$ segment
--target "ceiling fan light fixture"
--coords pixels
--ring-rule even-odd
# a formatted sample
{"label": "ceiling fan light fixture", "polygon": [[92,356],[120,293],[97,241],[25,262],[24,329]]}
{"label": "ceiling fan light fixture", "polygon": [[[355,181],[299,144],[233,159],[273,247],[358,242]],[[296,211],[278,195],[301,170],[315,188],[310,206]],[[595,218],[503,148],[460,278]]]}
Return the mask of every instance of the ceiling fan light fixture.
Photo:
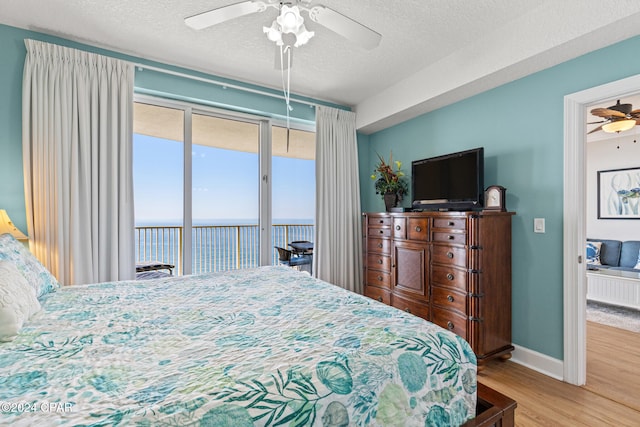
{"label": "ceiling fan light fixture", "polygon": [[282,46],[286,43],[283,39],[283,35],[292,34],[296,39],[294,47],[299,47],[306,44],[315,34],[315,33],[306,29],[303,18],[300,14],[299,8],[296,6],[291,7],[283,5],[279,16],[273,22],[270,27],[263,27],[263,31],[269,40],[276,43],[278,46]]}
{"label": "ceiling fan light fixture", "polygon": [[263,27],[263,31],[266,35],[269,40],[276,43],[278,45],[282,45],[283,43],[282,38],[282,34],[276,21],[274,20],[271,26],[272,27]]}
{"label": "ceiling fan light fixture", "polygon": [[307,43],[315,34],[315,32],[309,31],[306,28],[303,23],[303,25],[301,25],[299,30],[296,34],[296,42],[293,47],[298,47],[303,45]]}
{"label": "ceiling fan light fixture", "polygon": [[291,6],[283,5],[280,14],[276,19],[281,29],[282,33],[297,33],[302,25],[303,25],[304,21],[297,6]]}
{"label": "ceiling fan light fixture", "polygon": [[626,120],[619,120],[608,123],[602,126],[602,131],[609,133],[617,133],[629,130],[633,128],[636,124],[636,120],[632,119]]}

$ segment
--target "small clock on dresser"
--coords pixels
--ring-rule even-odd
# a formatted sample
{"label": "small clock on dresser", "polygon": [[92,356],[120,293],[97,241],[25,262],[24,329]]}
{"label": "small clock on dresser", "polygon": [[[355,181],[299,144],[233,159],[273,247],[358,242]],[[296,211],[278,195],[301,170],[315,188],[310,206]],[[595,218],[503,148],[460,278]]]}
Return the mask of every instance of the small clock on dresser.
{"label": "small clock on dresser", "polygon": [[506,211],[506,188],[499,185],[493,185],[488,187],[485,191],[484,204],[484,210],[489,210]]}

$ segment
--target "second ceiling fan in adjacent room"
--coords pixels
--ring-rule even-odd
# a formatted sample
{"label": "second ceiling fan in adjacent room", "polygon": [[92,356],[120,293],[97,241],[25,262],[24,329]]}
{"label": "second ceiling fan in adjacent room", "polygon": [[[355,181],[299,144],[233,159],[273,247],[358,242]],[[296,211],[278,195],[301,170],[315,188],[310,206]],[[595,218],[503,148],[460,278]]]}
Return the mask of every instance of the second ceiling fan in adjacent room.
{"label": "second ceiling fan in adjacent room", "polygon": [[640,123],[640,109],[633,110],[630,103],[621,104],[619,99],[616,104],[616,105],[605,108],[595,108],[590,111],[592,115],[605,119],[600,121],[586,123],[589,124],[599,124],[601,125],[587,133],[590,134],[601,130],[610,133],[619,133],[631,129]]}

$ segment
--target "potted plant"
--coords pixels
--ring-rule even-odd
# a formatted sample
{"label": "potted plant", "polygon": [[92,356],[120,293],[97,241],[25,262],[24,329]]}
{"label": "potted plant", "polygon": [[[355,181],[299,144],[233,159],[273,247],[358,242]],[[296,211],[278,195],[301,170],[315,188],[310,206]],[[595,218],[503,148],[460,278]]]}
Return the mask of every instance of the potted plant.
{"label": "potted plant", "polygon": [[408,191],[408,186],[406,177],[402,169],[402,162],[397,160],[394,162],[392,156],[392,151],[388,162],[378,153],[379,162],[376,166],[370,178],[375,181],[375,186],[376,194],[380,194],[385,202],[385,206],[387,211],[396,206],[401,202],[403,197]]}

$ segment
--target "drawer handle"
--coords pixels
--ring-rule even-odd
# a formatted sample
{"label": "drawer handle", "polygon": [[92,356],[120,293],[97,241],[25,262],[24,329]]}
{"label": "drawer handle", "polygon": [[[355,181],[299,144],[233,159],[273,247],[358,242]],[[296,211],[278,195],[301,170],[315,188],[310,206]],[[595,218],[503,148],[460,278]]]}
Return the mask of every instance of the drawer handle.
{"label": "drawer handle", "polygon": [[454,302],[454,297],[452,295],[448,295],[447,298],[448,301],[452,303]]}
{"label": "drawer handle", "polygon": [[378,262],[378,264],[383,264],[383,260],[381,259],[379,259]]}
{"label": "drawer handle", "polygon": [[415,229],[416,232],[421,232],[422,230],[420,226],[416,226]]}
{"label": "drawer handle", "polygon": [[379,221],[380,224],[383,224],[384,222],[383,218],[382,220],[381,218]]}
{"label": "drawer handle", "polygon": [[379,231],[381,235],[382,234],[384,233],[384,230],[381,230]]}
{"label": "drawer handle", "polygon": [[451,252],[447,252],[447,256],[450,260],[451,259],[454,257],[454,254]]}
{"label": "drawer handle", "polygon": [[382,242],[381,244],[380,242],[377,246],[378,248],[382,248],[383,246]]}
{"label": "drawer handle", "polygon": [[377,276],[378,281],[382,281],[383,279],[383,277],[379,275],[378,278]]}
{"label": "drawer handle", "polygon": [[447,277],[447,279],[451,281],[452,280],[454,279],[454,275],[450,273],[448,273],[446,277]]}
{"label": "drawer handle", "polygon": [[450,321],[447,322],[447,327],[449,330],[453,330],[454,328],[454,324]]}
{"label": "drawer handle", "polygon": [[455,236],[451,235],[449,235],[448,238],[450,240],[454,240],[455,238]]}
{"label": "drawer handle", "polygon": [[454,226],[456,224],[452,221],[449,221],[448,225],[450,226]]}
{"label": "drawer handle", "polygon": [[409,307],[406,307],[404,311],[408,313],[411,313],[411,311]]}
{"label": "drawer handle", "polygon": [[396,225],[395,229],[396,227],[396,230],[401,230],[401,226],[400,225]]}
{"label": "drawer handle", "polygon": [[384,299],[380,296],[376,299],[380,302],[384,301],[382,300]]}

